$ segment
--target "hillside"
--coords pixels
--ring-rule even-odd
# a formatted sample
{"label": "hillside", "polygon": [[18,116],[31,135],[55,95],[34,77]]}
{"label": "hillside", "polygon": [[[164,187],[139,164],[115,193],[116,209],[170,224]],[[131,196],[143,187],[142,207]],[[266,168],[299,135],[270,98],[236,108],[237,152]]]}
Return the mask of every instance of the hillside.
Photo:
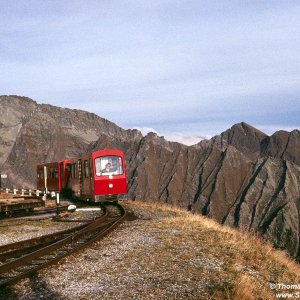
{"label": "hillside", "polygon": [[94,114],[79,110],[73,110],[66,108],[61,108],[49,105],[40,104],[26,97],[12,96],[0,96],[0,165],[1,171],[9,173],[10,179],[13,184],[20,186],[35,187],[35,172],[37,164],[45,162],[57,161],[62,159],[75,157],[86,152],[90,143],[97,141],[100,135],[104,135],[110,138],[115,137],[119,137],[130,140],[137,131],[125,130],[107,120],[99,117]]}
{"label": "hillside", "polygon": [[89,147],[90,151],[100,149],[108,146],[121,148],[125,151],[128,168],[128,182],[129,194],[132,199],[148,199],[181,207],[210,217],[221,223],[243,228],[248,231],[260,233],[281,249],[287,249],[290,254],[295,257],[300,257],[300,167],[299,163],[300,133],[297,129],[290,133],[289,141],[284,140],[276,142],[285,145],[279,155],[270,151],[272,142],[277,133],[269,137],[245,123],[235,125],[227,131],[228,135],[222,134],[208,141],[203,141],[198,145],[189,147],[176,143],[167,142],[163,138],[151,133],[139,141],[134,142],[117,139],[109,139],[101,138]]}
{"label": "hillside", "polygon": [[[131,213],[129,219],[107,237],[85,250],[62,261],[59,265],[40,272],[36,277],[24,280],[20,283],[13,286],[7,294],[1,294],[6,299],[78,299],[215,299],[229,300],[275,299],[275,295],[286,292],[296,294],[300,290],[281,289],[279,284],[294,285],[299,283],[300,269],[295,263],[287,258],[284,253],[273,249],[269,244],[256,237],[244,234],[227,226],[222,226],[207,218],[162,205],[135,201],[123,203]],[[32,232],[39,232],[38,226],[43,226],[43,230],[47,230],[45,226],[54,227],[50,223],[42,222],[31,225],[26,222],[27,234],[29,225]],[[14,229],[12,234],[7,234],[12,227],[2,227],[7,237],[15,238],[24,231],[19,223],[18,229]]]}
{"label": "hillside", "polygon": [[187,209],[214,219],[221,223],[239,227],[251,232],[258,232],[279,248],[286,249],[294,257],[300,258],[300,130],[295,130],[291,132],[279,131],[269,136],[250,125],[243,122],[235,125],[219,135],[190,147],[177,143],[168,141],[152,132],[144,137],[138,130],[124,130],[115,124],[92,113],[40,104],[28,98],[15,96],[0,96],[0,172],[8,173],[10,182],[19,187],[35,187],[35,170],[36,164],[74,157],[83,153],[109,147],[122,149],[125,153],[127,166],[128,194],[131,199],[153,200]]}

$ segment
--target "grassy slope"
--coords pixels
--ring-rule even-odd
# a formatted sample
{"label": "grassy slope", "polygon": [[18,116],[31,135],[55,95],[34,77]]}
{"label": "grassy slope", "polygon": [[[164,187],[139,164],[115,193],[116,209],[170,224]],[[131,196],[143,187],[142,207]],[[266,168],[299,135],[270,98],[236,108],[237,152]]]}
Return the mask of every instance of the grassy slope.
{"label": "grassy slope", "polygon": [[[276,299],[275,293],[285,291],[270,289],[270,284],[277,284],[282,283],[295,285],[300,283],[300,267],[283,253],[273,249],[271,245],[255,237],[244,234],[236,230],[219,224],[204,217],[190,214],[184,211],[153,203],[131,202],[123,203],[130,212],[129,221],[125,222],[107,237],[84,250],[65,259],[58,264],[40,272],[33,279],[26,279],[13,286],[8,294],[0,294],[0,299],[37,299],[41,298],[46,299],[150,299],[228,299],[232,300],[263,299]],[[300,290],[289,290],[288,292],[300,292]]]}
{"label": "grassy slope", "polygon": [[[281,283],[296,285],[300,283],[300,267],[282,252],[273,249],[271,245],[255,236],[251,236],[229,227],[221,225],[207,218],[185,212],[181,210],[155,204],[144,204],[140,202],[132,202],[127,206],[135,212],[152,211],[154,215],[159,212],[163,213],[157,219],[155,224],[150,224],[157,229],[157,237],[160,242],[159,246],[155,247],[151,250],[152,263],[144,265],[150,273],[166,268],[167,278],[173,268],[174,277],[169,278],[170,282],[181,284],[185,281],[190,292],[185,293],[187,297],[203,299],[207,298],[218,299],[275,299],[275,293],[285,291],[277,289],[272,290],[269,285]],[[140,254],[142,264],[149,253],[145,256],[141,247],[141,252],[135,251],[133,258]],[[159,297],[159,290],[155,292]]]}

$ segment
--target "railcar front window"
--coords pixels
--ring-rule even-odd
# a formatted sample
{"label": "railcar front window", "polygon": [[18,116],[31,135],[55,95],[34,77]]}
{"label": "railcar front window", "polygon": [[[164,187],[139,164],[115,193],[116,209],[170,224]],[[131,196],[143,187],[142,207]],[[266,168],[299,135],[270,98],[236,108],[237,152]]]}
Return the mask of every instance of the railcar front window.
{"label": "railcar front window", "polygon": [[122,159],[121,157],[115,156],[106,156],[102,157],[99,157],[95,159],[96,172],[96,176],[97,176],[118,175],[123,174]]}

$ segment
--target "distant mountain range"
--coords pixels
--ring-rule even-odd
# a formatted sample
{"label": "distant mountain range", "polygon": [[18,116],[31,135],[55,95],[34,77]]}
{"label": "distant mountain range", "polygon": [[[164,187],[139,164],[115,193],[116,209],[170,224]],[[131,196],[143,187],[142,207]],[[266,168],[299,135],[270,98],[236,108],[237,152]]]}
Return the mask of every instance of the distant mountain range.
{"label": "distant mountain range", "polygon": [[278,247],[287,250],[292,256],[300,258],[300,130],[294,130],[290,132],[278,131],[270,136],[243,122],[232,126],[231,128],[209,140],[204,140],[193,146],[187,146],[174,142],[170,142],[151,132],[144,137],[138,130],[124,130],[115,124],[92,113],[37,103],[29,98],[14,96],[0,96],[0,172],[8,173],[10,182],[19,187],[35,187],[35,168],[37,164],[75,157],[84,153],[99,149],[111,147],[124,150],[127,159],[129,197],[133,199],[160,201],[188,209],[215,219],[221,223],[243,228],[247,230],[260,233]]}

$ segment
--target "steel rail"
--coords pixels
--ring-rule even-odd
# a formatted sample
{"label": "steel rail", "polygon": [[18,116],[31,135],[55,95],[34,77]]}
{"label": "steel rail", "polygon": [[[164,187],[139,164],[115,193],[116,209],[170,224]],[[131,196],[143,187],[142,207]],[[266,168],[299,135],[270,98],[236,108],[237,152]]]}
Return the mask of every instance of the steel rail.
{"label": "steel rail", "polygon": [[[13,243],[0,246],[0,262],[7,252],[9,252],[16,251],[32,247],[56,240],[57,238],[62,237],[67,234],[74,233],[74,232],[83,228],[89,224],[82,224],[65,230],[59,231],[49,234],[38,237],[33,238]],[[108,217],[108,213],[105,207],[104,206],[102,207],[103,211],[103,215],[99,217],[103,221]],[[85,222],[90,223],[94,221],[95,220],[85,220],[81,219],[76,222]]]}
{"label": "steel rail", "polygon": [[34,216],[37,216],[52,213],[61,212],[67,209],[69,207],[67,206],[61,206],[57,208],[51,208],[40,210],[25,212],[27,211],[17,210],[15,211],[15,215],[12,216],[8,218],[6,217],[0,216],[0,221],[13,221],[17,219]]}
{"label": "steel rail", "polygon": [[22,278],[26,277],[45,267],[56,263],[61,259],[69,255],[82,249],[105,236],[110,232],[124,220],[127,214],[124,208],[118,204],[107,203],[104,205],[113,205],[117,207],[120,213],[117,217],[113,216],[110,221],[105,224],[101,223],[102,220],[97,219],[75,233],[61,239],[45,246],[33,252],[0,265],[0,288],[14,283]]}

